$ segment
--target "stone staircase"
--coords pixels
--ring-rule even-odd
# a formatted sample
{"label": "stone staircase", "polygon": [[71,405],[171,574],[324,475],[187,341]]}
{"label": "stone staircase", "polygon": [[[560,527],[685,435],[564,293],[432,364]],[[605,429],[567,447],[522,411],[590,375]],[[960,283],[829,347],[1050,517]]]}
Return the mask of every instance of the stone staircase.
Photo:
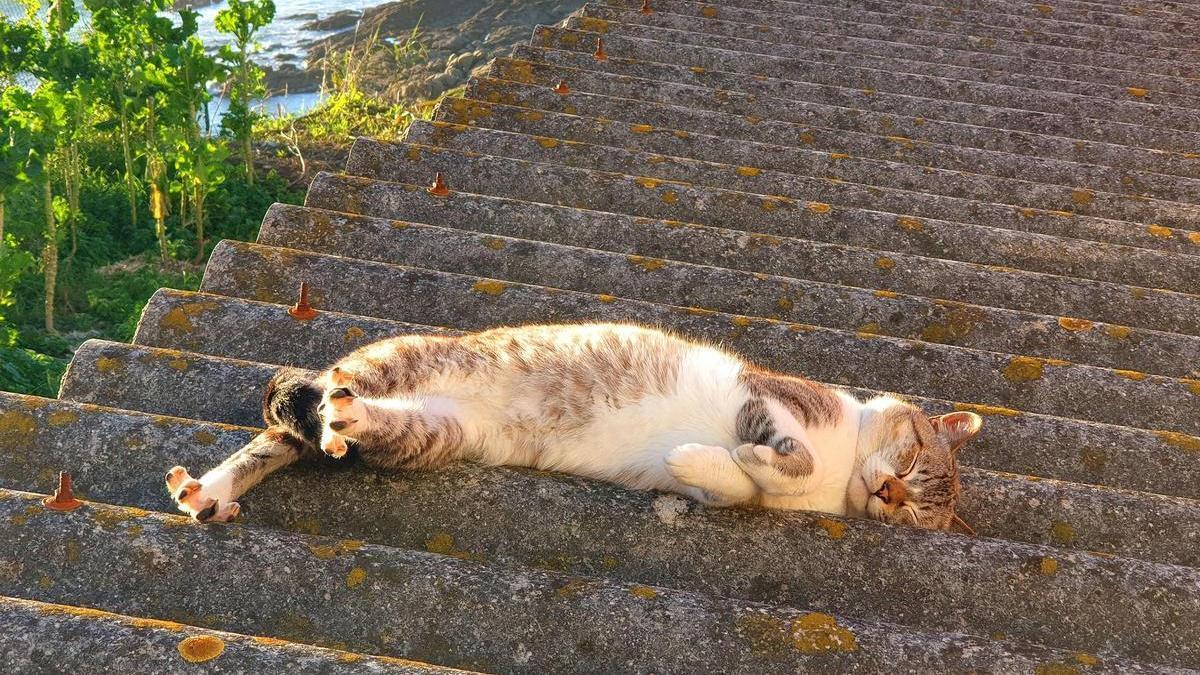
{"label": "stone staircase", "polygon": [[[132,345],[92,340],[79,349],[56,400],[0,394],[0,662],[3,672],[191,672],[197,661],[218,672],[442,672],[444,667],[493,672],[1174,672],[1200,668],[1200,69],[1200,5],[1109,0],[908,0],[649,0],[596,0],[559,26],[536,28],[533,38],[394,145],[360,138],[342,175],[318,175],[304,205],[270,208],[257,243],[222,242],[213,253],[200,292],[161,290],[149,302]],[[980,537],[927,532],[813,513],[707,509],[683,499],[541,472],[465,465],[432,474],[380,475],[334,462],[285,470],[243,498],[242,524],[198,526],[175,514],[162,475],[174,463],[204,471],[255,435],[263,384],[282,365],[318,370],[352,348],[395,333],[475,330],[509,323],[583,320],[639,321],[723,344],[765,365],[865,393],[897,391],[932,412],[969,409],[985,416],[985,432],[964,451],[962,515]],[[58,513],[41,505],[63,469],[73,473],[82,509]],[[304,281],[317,316],[300,321],[288,313]],[[450,194],[429,190],[439,172]]]}

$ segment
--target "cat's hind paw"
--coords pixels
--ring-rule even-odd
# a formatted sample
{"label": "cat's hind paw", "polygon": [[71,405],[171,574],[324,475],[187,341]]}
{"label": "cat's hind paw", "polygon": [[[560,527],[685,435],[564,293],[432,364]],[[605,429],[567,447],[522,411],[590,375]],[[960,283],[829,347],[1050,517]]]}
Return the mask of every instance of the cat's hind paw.
{"label": "cat's hind paw", "polygon": [[166,486],[176,503],[177,508],[199,522],[226,522],[235,518],[240,512],[240,505],[236,502],[230,501],[218,485],[213,484],[207,485],[192,477],[183,466],[175,466],[166,475]]}
{"label": "cat's hind paw", "polygon": [[353,439],[366,419],[366,405],[346,386],[334,386],[327,391],[319,408],[319,413],[323,422],[322,436],[320,445],[323,452],[328,455],[337,458],[344,456],[349,448],[348,439]]}

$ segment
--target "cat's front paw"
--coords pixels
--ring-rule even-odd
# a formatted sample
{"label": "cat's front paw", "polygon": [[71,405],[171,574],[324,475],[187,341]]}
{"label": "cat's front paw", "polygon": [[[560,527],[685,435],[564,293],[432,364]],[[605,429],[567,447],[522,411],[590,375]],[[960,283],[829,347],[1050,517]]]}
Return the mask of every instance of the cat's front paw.
{"label": "cat's front paw", "polygon": [[229,500],[229,493],[220,479],[206,483],[191,477],[187,470],[181,466],[175,466],[166,475],[166,484],[168,491],[174,499],[179,510],[191,516],[198,522],[226,522],[235,518],[240,512],[240,504]]}
{"label": "cat's front paw", "polygon": [[786,439],[776,447],[747,443],[734,448],[732,456],[737,465],[768,495],[799,495],[807,493],[819,480],[820,467],[814,454],[803,444],[793,439]]}
{"label": "cat's front paw", "polygon": [[707,489],[720,477],[723,467],[729,463],[729,451],[723,448],[695,443],[689,443],[674,448],[666,455],[665,462],[667,470],[676,480],[685,485]]}

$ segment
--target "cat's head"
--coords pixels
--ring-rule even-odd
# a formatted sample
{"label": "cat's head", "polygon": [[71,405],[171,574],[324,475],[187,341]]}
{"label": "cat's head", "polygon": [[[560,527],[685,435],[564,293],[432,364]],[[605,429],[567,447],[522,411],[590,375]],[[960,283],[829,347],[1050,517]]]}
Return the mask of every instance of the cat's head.
{"label": "cat's head", "polygon": [[954,514],[960,492],[959,473],[956,455],[966,442],[978,434],[982,425],[981,417],[971,412],[957,412],[930,417],[915,406],[891,397],[880,397],[867,402],[858,439],[860,461],[858,475],[851,478],[849,493],[851,506],[873,519],[894,524],[903,524],[929,529],[971,532],[969,527]]}

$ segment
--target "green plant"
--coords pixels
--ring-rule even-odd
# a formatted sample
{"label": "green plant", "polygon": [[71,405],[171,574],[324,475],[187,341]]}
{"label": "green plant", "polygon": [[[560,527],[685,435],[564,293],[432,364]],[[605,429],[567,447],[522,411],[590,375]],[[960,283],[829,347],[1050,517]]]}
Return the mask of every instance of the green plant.
{"label": "green plant", "polygon": [[254,37],[258,30],[272,21],[275,13],[275,6],[272,0],[229,0],[227,6],[216,15],[215,23],[217,30],[232,35],[233,43],[222,47],[220,51],[221,58],[232,74],[229,90],[229,106],[222,120],[222,131],[236,139],[242,151],[245,174],[249,182],[253,183],[255,178],[253,151],[253,130],[255,123],[264,115],[251,107],[266,95],[263,71],[250,58],[251,52],[258,47]]}

